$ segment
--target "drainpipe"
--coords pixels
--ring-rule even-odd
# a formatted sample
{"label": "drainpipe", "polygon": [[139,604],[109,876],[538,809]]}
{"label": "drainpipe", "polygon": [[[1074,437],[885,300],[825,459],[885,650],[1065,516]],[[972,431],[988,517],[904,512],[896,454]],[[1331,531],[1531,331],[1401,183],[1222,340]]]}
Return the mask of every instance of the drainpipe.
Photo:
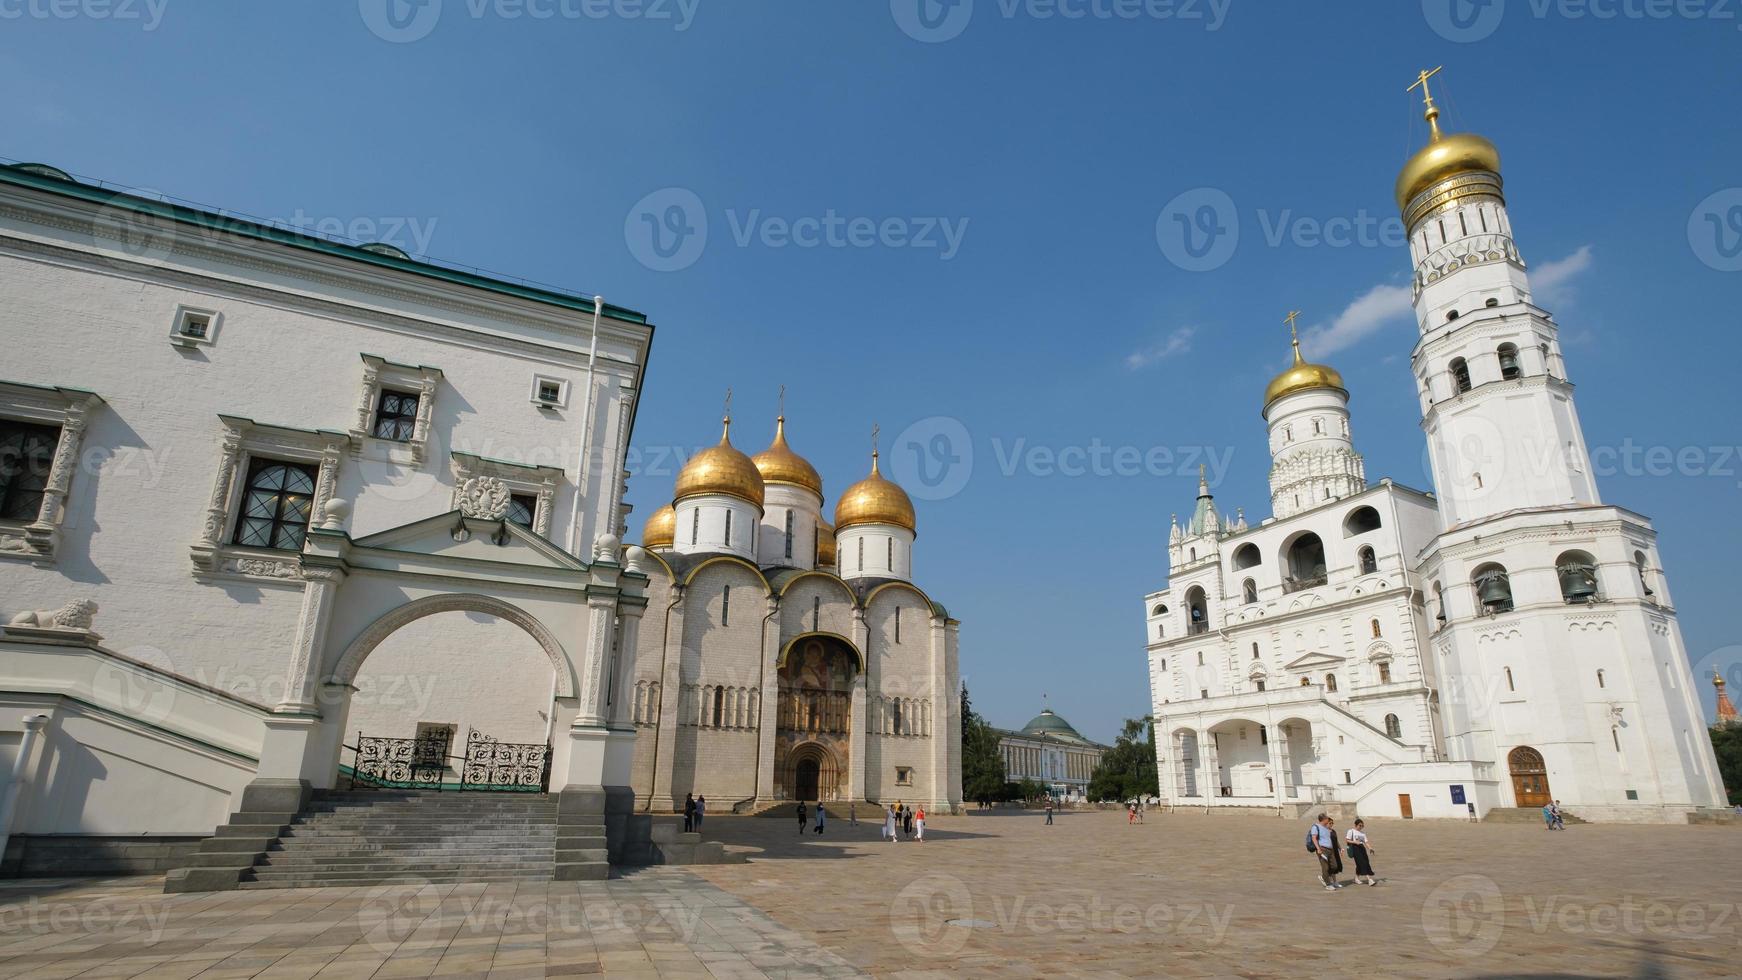
{"label": "drainpipe", "polygon": [[602,296],[595,296],[591,324],[581,433],[583,441],[578,462],[577,486],[571,511],[570,553],[591,563],[591,552],[582,550],[580,518],[582,500],[590,488],[590,450],[595,397],[594,388],[596,369],[598,326],[603,304]]}
{"label": "drainpipe", "polygon": [[47,714],[26,715],[22,720],[24,727],[10,774],[10,778],[0,799],[0,857],[4,854],[10,838],[17,802],[22,786],[22,779],[36,741],[49,720]]}

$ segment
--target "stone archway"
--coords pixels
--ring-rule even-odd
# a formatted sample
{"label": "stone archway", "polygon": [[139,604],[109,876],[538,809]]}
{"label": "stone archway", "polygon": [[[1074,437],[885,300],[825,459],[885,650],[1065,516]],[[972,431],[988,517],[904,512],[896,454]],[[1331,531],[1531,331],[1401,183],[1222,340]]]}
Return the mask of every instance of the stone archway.
{"label": "stone archway", "polygon": [[[827,633],[808,633],[792,639],[778,660],[778,707],[775,747],[775,768],[781,775],[777,792],[788,799],[834,800],[846,789],[846,768],[851,752],[854,685],[862,664],[858,651],[842,637]],[[810,797],[797,795],[808,791],[818,795]]]}
{"label": "stone archway", "polygon": [[410,623],[428,616],[450,611],[483,613],[496,616],[520,627],[538,643],[550,660],[555,673],[555,696],[561,698],[573,697],[573,682],[567,658],[557,637],[537,619],[511,603],[485,595],[473,593],[455,593],[425,597],[410,601],[380,616],[352,640],[333,668],[327,683],[350,686],[366,657],[390,635]]}
{"label": "stone archway", "polygon": [[1515,798],[1515,805],[1528,808],[1541,807],[1552,802],[1545,762],[1540,752],[1530,746],[1518,746],[1508,754],[1507,761]]}

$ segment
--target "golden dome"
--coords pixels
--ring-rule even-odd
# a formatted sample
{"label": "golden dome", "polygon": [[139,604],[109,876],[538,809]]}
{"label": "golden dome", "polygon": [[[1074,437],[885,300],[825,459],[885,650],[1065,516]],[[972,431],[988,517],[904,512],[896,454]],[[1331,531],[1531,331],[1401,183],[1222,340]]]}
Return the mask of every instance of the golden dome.
{"label": "golden dome", "polygon": [[643,526],[641,543],[643,547],[652,550],[662,550],[671,548],[675,540],[676,513],[674,508],[668,504],[655,511],[647,520]]}
{"label": "golden dome", "polygon": [[870,475],[848,488],[842,495],[835,508],[835,527],[837,531],[854,525],[875,523],[892,524],[912,531],[916,530],[915,510],[907,494],[896,484],[881,476],[878,466],[878,454],[874,451]]}
{"label": "golden dome", "polygon": [[693,496],[708,494],[725,494],[740,498],[761,508],[764,501],[764,486],[762,477],[753,461],[729,443],[730,417],[725,420],[720,444],[697,453],[687,462],[677,477],[674,495],[674,502]]}
{"label": "golden dome", "polygon": [[821,477],[810,463],[790,449],[784,434],[784,416],[777,417],[777,431],[770,447],[752,458],[765,484],[786,484],[801,487],[822,496],[823,486]]}
{"label": "golden dome", "polygon": [[1312,389],[1329,389],[1347,393],[1342,377],[1337,370],[1327,365],[1316,364],[1304,361],[1297,338],[1293,344],[1293,363],[1290,368],[1276,376],[1269,384],[1265,392],[1264,411],[1268,410],[1275,401],[1289,394]]}
{"label": "golden dome", "polygon": [[837,563],[837,545],[834,527],[827,522],[819,520],[817,527],[817,551],[816,564],[823,567],[834,567]]}
{"label": "golden dome", "polygon": [[1419,85],[1423,90],[1424,117],[1429,126],[1429,142],[1406,162],[1397,179],[1395,187],[1396,201],[1400,211],[1405,211],[1417,195],[1437,183],[1464,174],[1493,174],[1498,177],[1500,170],[1500,156],[1494,144],[1482,136],[1470,133],[1443,135],[1437,121],[1440,114],[1428,88],[1428,80],[1441,69],[1436,69],[1421,72],[1412,90]]}
{"label": "golden dome", "polygon": [[1494,144],[1484,137],[1469,132],[1440,137],[1435,129],[1436,136],[1408,160],[1397,178],[1395,189],[1397,205],[1401,211],[1421,192],[1448,178],[1467,173],[1500,173],[1500,155]]}

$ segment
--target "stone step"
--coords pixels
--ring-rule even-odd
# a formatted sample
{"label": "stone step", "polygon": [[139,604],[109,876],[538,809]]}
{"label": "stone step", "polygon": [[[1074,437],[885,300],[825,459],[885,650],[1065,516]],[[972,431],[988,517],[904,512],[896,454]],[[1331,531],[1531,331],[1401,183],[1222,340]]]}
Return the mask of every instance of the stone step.
{"label": "stone step", "polygon": [[421,875],[451,873],[519,873],[551,875],[550,862],[523,862],[477,861],[472,862],[419,863],[403,862],[358,862],[354,863],[310,865],[261,864],[253,866],[252,873],[258,880],[284,876],[293,877],[312,875],[324,877],[351,876],[374,873],[397,873]]}
{"label": "stone step", "polygon": [[[251,879],[238,882],[239,889],[268,889],[336,887],[352,888],[394,884],[436,884],[550,881],[549,871],[535,874],[460,873],[438,874],[382,874],[351,877],[329,878],[313,875],[295,878]],[[608,876],[608,867],[605,874],[599,876],[599,881]]]}

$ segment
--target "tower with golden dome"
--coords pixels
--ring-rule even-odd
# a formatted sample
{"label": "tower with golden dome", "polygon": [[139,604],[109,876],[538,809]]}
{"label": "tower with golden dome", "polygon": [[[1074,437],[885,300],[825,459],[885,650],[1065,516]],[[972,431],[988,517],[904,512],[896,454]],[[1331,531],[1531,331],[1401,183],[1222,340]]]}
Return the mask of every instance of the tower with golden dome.
{"label": "tower with golden dome", "polygon": [[1678,823],[1725,797],[1650,520],[1600,501],[1552,316],[1535,302],[1507,211],[1498,150],[1482,135],[1445,133],[1430,88],[1436,69],[1418,74],[1428,141],[1405,162],[1393,188],[1409,237],[1418,332],[1411,358],[1434,493],[1383,480],[1370,486],[1350,435],[1349,386],[1336,368],[1308,361],[1295,335],[1291,363],[1268,384],[1261,405],[1270,440],[1272,516],[1252,525],[1219,515],[1205,476],[1189,523],[1169,529],[1167,585],[1143,597],[1161,795],[1173,804],[1299,814],[1338,801],[1368,816],[1464,818],[1556,801],[1587,821]]}
{"label": "tower with golden dome", "polygon": [[790,444],[784,406],[767,449],[749,457],[732,445],[729,411],[718,443],[692,457],[676,477],[672,503],[653,512],[643,529],[640,567],[648,576],[646,621],[639,632],[631,711],[637,731],[632,769],[635,798],[654,810],[676,809],[690,792],[752,811],[793,800],[873,803],[901,800],[936,810],[957,808],[961,801],[958,622],[912,580],[917,519],[911,498],[881,472],[874,446],[868,474],[842,492],[828,521],[822,475]]}

